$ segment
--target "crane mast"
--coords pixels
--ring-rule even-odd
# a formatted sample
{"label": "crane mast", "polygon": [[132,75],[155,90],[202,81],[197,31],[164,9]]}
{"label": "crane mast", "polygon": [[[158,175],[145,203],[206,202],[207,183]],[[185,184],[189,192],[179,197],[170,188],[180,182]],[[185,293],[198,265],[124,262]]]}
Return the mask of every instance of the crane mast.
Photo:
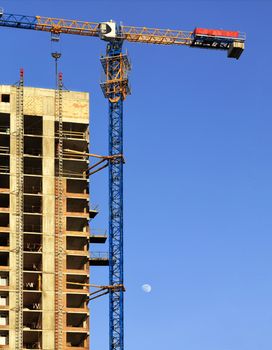
{"label": "crane mast", "polygon": [[[38,16],[29,16],[4,13],[0,10],[0,26],[5,27],[42,31],[57,34],[68,34],[94,37],[98,37],[107,42],[106,55],[101,57],[101,62],[106,79],[101,84],[102,91],[109,104],[109,154],[110,158],[109,165],[109,287],[109,350],[124,350],[124,300],[123,237],[123,165],[124,161],[123,152],[123,103],[130,90],[128,75],[130,64],[127,54],[122,53],[122,48],[124,41],[139,43],[166,45],[183,45],[191,47],[222,50],[228,52],[228,57],[238,59],[244,50],[245,33],[197,28],[192,31],[175,30],[128,26],[120,26],[112,21],[99,23]],[[61,333],[56,342],[56,349],[63,349],[60,341]],[[20,330],[22,321],[19,316],[16,321]],[[18,335],[18,350],[22,349],[21,340]],[[57,295],[56,305],[60,305],[60,301]],[[57,318],[56,325],[61,323],[60,318]]]}
{"label": "crane mast", "polygon": [[123,264],[123,101],[130,92],[127,73],[131,69],[127,55],[122,53],[123,40],[116,40],[108,42],[105,57],[101,57],[102,66],[105,73],[105,81],[100,84],[105,97],[109,100],[109,155],[114,156],[112,160],[109,164],[109,285],[114,287],[109,292],[109,348],[113,350],[120,350],[124,349],[124,337],[123,333],[124,325],[124,287]]}

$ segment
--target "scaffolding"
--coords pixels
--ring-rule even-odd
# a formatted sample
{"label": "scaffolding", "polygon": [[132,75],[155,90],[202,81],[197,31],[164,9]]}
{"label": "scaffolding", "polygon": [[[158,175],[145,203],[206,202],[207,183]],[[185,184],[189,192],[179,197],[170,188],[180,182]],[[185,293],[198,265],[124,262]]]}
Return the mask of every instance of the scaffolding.
{"label": "scaffolding", "polygon": [[23,193],[24,189],[24,157],[23,159],[24,151],[24,117],[23,113],[24,99],[23,101],[24,93],[24,73],[22,69],[20,71],[20,79],[18,84],[16,87],[16,192],[15,190],[16,196],[16,287],[17,291],[16,296],[16,314],[15,318],[16,328],[16,337],[15,341],[16,349],[20,350],[23,349],[23,242],[24,220],[24,197]]}
{"label": "scaffolding", "polygon": [[59,72],[57,86],[55,96],[55,107],[56,119],[58,127],[58,171],[56,181],[55,201],[56,205],[55,230],[55,346],[57,350],[61,350],[63,347],[63,276],[63,261],[64,257],[63,242],[63,202],[63,129],[62,106],[62,95],[63,89],[62,74]]}

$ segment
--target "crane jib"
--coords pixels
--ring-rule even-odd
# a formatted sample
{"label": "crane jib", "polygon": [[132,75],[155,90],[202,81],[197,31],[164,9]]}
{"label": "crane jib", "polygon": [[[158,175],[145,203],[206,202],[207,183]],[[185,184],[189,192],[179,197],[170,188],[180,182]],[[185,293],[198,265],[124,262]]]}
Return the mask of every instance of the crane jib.
{"label": "crane jib", "polygon": [[68,34],[97,37],[103,40],[110,41],[119,40],[133,42],[160,45],[183,45],[193,47],[211,49],[216,49],[228,51],[228,57],[234,58],[238,59],[244,50],[245,34],[237,31],[231,31],[211,29],[197,28],[192,31],[177,30],[141,27],[119,25],[113,21],[97,23],[93,22],[63,19],[59,18],[36,16],[27,16],[23,15],[7,14],[0,11],[0,26],[49,32],[57,34]]}

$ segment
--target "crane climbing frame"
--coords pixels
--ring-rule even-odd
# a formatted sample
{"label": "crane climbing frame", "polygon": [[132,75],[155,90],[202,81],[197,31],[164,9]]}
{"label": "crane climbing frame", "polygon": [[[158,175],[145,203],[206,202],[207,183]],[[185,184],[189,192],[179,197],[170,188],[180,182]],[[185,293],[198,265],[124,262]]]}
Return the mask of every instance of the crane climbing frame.
{"label": "crane climbing frame", "polygon": [[[124,350],[124,302],[123,298],[124,288],[123,257],[123,103],[130,90],[128,75],[130,68],[130,63],[127,55],[122,52],[123,41],[138,43],[165,45],[181,45],[191,47],[221,50],[227,51],[228,57],[238,59],[244,50],[245,34],[240,32],[199,28],[189,31],[151,28],[120,25],[113,21],[99,23],[38,16],[31,16],[8,14],[0,11],[0,26],[21,29],[27,29],[51,33],[56,35],[67,34],[94,37],[98,37],[107,42],[106,55],[100,58],[105,75],[105,81],[101,83],[102,90],[109,103],[109,156],[112,160],[108,162],[109,172],[109,287],[107,291],[109,295],[109,350]],[[61,243],[61,208],[58,212],[58,224],[55,230]],[[56,332],[61,332],[61,321],[59,318],[56,323]],[[61,204],[58,183],[56,192],[59,207]],[[61,308],[60,298],[56,294],[56,308]],[[56,349],[62,349],[62,345],[56,336]],[[18,350],[21,350],[21,341],[18,337]],[[20,329],[21,318],[19,316],[17,322]],[[61,93],[61,86],[59,86],[58,98]],[[61,250],[58,244],[58,254],[61,255]],[[61,262],[59,261],[56,268],[60,268]],[[21,162],[18,158],[18,169]],[[58,166],[61,167],[61,159]],[[17,231],[20,232],[20,226]]]}

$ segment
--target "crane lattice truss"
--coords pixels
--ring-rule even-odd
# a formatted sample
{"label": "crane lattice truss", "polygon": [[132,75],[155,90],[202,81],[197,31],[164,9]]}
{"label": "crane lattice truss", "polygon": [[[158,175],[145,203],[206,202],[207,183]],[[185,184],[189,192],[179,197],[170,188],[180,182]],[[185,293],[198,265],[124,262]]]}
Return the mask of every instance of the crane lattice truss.
{"label": "crane lattice truss", "polygon": [[[68,34],[93,37],[97,37],[108,42],[105,56],[100,59],[105,73],[105,80],[101,85],[104,95],[109,100],[109,155],[112,156],[109,165],[109,290],[109,320],[110,350],[124,350],[124,344],[124,323],[123,295],[124,289],[123,266],[123,102],[130,91],[128,80],[128,73],[130,65],[127,55],[122,53],[122,45],[124,41],[139,43],[166,45],[182,45],[192,47],[223,50],[228,52],[228,57],[238,59],[244,50],[245,33],[197,28],[192,31],[188,31],[129,26],[122,26],[112,21],[100,23],[35,16],[8,14],[1,12],[0,17],[0,26],[49,32],[54,35]],[[58,210],[58,216],[61,221],[61,195],[61,184],[60,181],[57,185]],[[61,316],[56,317],[56,332],[62,333],[62,325]],[[60,244],[62,227],[58,220],[57,234]],[[56,337],[56,349],[62,349],[60,337]],[[56,307],[60,309],[61,300],[56,294]],[[16,321],[20,330],[22,319],[19,314]],[[21,341],[19,332],[18,337],[18,349],[22,349]],[[56,285],[60,283],[62,276],[58,274],[56,278]],[[61,136],[61,113],[59,113],[59,131]],[[61,97],[61,81],[59,83],[58,97]],[[59,244],[57,248],[60,257],[62,253]],[[62,267],[59,259],[56,268]],[[59,175],[61,172],[61,159],[59,165]],[[18,177],[18,188],[22,185]],[[20,233],[21,228],[18,223],[17,229]],[[18,157],[18,170],[20,166],[20,161]],[[20,301],[18,301],[18,310],[20,310]],[[18,136],[18,145],[21,145]],[[60,155],[63,153],[60,146]],[[18,210],[21,205],[18,201]],[[18,288],[20,282],[18,278]]]}

